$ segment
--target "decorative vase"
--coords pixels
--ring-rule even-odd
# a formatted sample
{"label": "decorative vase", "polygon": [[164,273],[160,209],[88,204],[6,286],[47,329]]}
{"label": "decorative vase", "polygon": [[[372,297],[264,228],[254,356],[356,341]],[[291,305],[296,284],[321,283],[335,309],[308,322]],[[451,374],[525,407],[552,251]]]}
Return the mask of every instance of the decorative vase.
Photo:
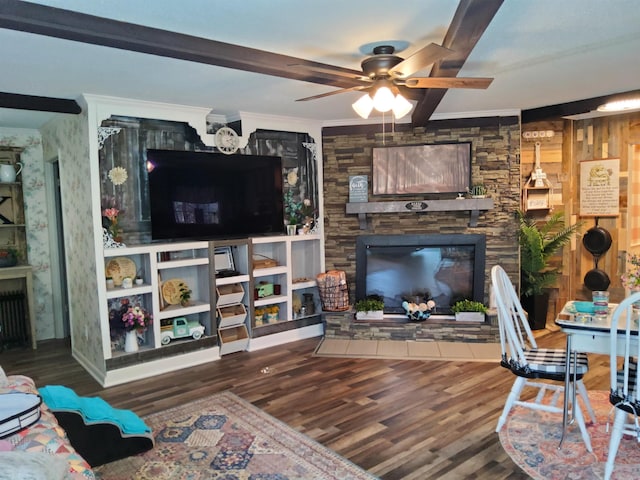
{"label": "decorative vase", "polygon": [[305,306],[307,315],[311,315],[315,314],[315,304],[314,300],[313,295],[312,293],[304,293],[302,294],[303,298],[303,303]]}
{"label": "decorative vase", "polygon": [[295,224],[291,224],[287,225],[287,234],[291,236],[296,235],[297,227],[297,225]]}
{"label": "decorative vase", "polygon": [[125,352],[130,353],[138,351],[139,346],[138,343],[137,330],[126,331],[125,339],[125,343],[124,348]]}
{"label": "decorative vase", "polygon": [[19,167],[18,171],[15,170],[15,166],[11,164],[4,164],[0,165],[0,183],[11,183],[16,181],[16,177],[22,170],[22,164],[17,161],[15,165]]}

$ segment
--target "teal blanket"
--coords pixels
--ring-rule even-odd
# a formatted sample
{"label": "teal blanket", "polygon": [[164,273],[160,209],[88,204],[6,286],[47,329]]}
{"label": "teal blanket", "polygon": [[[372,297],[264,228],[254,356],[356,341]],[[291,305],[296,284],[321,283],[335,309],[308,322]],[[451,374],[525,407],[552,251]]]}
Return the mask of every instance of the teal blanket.
{"label": "teal blanket", "polygon": [[39,393],[44,403],[52,410],[77,411],[84,417],[86,423],[110,422],[120,427],[121,431],[125,434],[139,434],[152,432],[151,430],[134,412],[127,410],[115,409],[105,401],[98,397],[79,397],[72,389],[62,386],[54,385],[40,388]]}

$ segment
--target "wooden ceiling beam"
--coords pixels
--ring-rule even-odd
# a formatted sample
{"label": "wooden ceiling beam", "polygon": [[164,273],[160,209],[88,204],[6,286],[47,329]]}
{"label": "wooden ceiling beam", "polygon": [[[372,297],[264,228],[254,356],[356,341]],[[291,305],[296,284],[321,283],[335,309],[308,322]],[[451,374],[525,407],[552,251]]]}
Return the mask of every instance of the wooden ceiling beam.
{"label": "wooden ceiling beam", "polygon": [[[434,64],[429,77],[456,77],[478,41],[492,20],[502,4],[504,0],[461,0],[455,13],[451,24],[441,45],[455,52]],[[425,126],[446,93],[447,89],[427,89],[412,113],[412,126]]]}
{"label": "wooden ceiling beam", "polygon": [[72,114],[79,114],[82,110],[78,103],[74,100],[39,96],[25,95],[12,93],[0,92],[0,107],[5,108],[27,110],[59,113]]}
{"label": "wooden ceiling beam", "polygon": [[621,92],[592,98],[541,107],[522,110],[521,115],[521,120],[523,124],[540,121],[549,120],[556,120],[565,117],[569,117],[577,115],[588,114],[596,111],[598,106],[602,105],[609,102],[633,99],[640,97],[640,90]]}
{"label": "wooden ceiling beam", "polygon": [[239,70],[343,88],[347,88],[361,85],[360,81],[323,73],[321,69],[333,66],[298,58],[164,30],[37,4],[11,0],[0,0],[0,28],[4,28],[85,43],[229,68]]}

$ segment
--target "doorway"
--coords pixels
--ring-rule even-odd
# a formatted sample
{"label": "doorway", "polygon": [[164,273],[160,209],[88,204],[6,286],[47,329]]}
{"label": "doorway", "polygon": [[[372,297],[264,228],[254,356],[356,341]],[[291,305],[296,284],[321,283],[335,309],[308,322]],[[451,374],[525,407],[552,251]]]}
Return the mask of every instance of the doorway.
{"label": "doorway", "polygon": [[60,175],[58,158],[57,157],[47,163],[46,177],[46,184],[52,187],[47,189],[48,203],[54,207],[49,211],[49,227],[53,304],[55,338],[68,338],[70,334],[69,308],[65,248],[61,190],[60,189]]}

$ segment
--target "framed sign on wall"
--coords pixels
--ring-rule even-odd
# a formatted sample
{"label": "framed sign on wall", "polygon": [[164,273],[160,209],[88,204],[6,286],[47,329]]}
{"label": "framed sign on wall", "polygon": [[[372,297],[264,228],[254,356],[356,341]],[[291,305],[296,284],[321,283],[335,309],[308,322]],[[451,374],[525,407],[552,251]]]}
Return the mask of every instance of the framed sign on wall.
{"label": "framed sign on wall", "polygon": [[404,195],[428,193],[465,193],[471,188],[471,143],[465,143],[415,145],[392,147],[373,147],[373,195]]}
{"label": "framed sign on wall", "polygon": [[619,215],[619,178],[620,160],[617,158],[586,160],[580,162],[580,216],[587,216],[600,217],[609,216],[615,216]]}

